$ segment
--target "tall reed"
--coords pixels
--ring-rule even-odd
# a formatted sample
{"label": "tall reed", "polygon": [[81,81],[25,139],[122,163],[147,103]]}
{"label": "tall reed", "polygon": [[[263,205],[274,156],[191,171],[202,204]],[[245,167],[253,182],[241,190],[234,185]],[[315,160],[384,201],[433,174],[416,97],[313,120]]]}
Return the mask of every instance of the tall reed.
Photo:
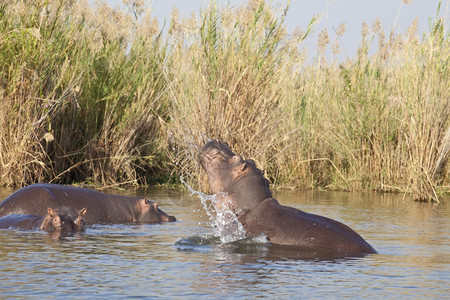
{"label": "tall reed", "polygon": [[450,154],[449,50],[448,34],[443,20],[437,15],[430,24],[430,30],[420,39],[417,34],[417,23],[412,24],[406,33],[400,34],[394,31],[387,37],[378,19],[371,27],[363,23],[358,55],[343,62],[330,59],[325,53],[339,53],[338,37],[345,32],[345,25],[340,25],[334,37],[322,31],[315,56],[308,58],[303,43],[319,20],[314,16],[304,31],[287,32],[283,22],[289,7],[275,8],[261,0],[252,0],[237,7],[219,6],[214,0],[197,15],[182,19],[175,8],[167,28],[159,28],[150,8],[137,1],[129,1],[123,10],[114,9],[103,3],[91,8],[85,0],[75,1],[66,0],[48,1],[5,0],[0,5],[0,174],[0,185],[20,186],[41,181],[65,183],[86,182],[102,185],[131,183],[174,182],[181,174],[194,187],[206,189],[206,179],[197,162],[198,148],[209,139],[216,138],[226,141],[238,153],[255,160],[275,186],[290,188],[319,188],[353,190],[405,191],[422,200],[436,200],[449,191],[450,182],[448,158]]}
{"label": "tall reed", "polygon": [[[417,38],[415,22],[404,35],[393,32],[387,42],[379,20],[375,21],[370,31],[365,23],[362,28],[362,42],[356,57],[340,64],[326,60],[325,51],[329,43],[328,33],[321,34],[315,65],[306,64],[299,50],[305,35],[294,36],[286,35],[283,25],[284,12],[277,14],[261,1],[250,1],[246,7],[233,10],[228,8],[220,10],[214,5],[204,11],[197,30],[186,31],[184,25],[175,39],[175,53],[170,78],[173,119],[169,125],[170,141],[177,147],[174,158],[182,171],[195,181],[205,182],[196,162],[196,147],[209,138],[218,138],[226,141],[239,153],[254,158],[275,185],[296,188],[322,188],[356,190],[409,191],[418,199],[438,199],[436,187],[448,185],[448,160],[449,96],[447,85],[449,45],[443,22],[437,17],[422,42]],[[370,55],[374,41],[378,41],[378,51]]]}
{"label": "tall reed", "polygon": [[[153,170],[158,173],[165,163],[160,136],[160,129],[167,114],[167,107],[162,96],[165,88],[160,61],[164,59],[164,50],[156,35],[141,30],[134,33],[132,45],[127,40],[127,36],[135,27],[129,16],[101,5],[95,14],[86,3],[60,0],[56,1],[6,1],[0,7],[1,18],[0,69],[1,74],[0,141],[0,170],[2,185],[22,185],[40,181],[68,182],[85,181],[103,185],[121,182],[147,182],[144,174]],[[111,19],[123,22],[109,24],[101,21]],[[104,17],[100,22],[93,17]]]}
{"label": "tall reed", "polygon": [[[182,171],[192,178],[202,174],[196,160],[197,147],[209,139],[216,138],[226,141],[238,152],[255,159],[263,169],[274,169],[271,159],[284,143],[278,139],[283,135],[284,103],[291,100],[283,91],[284,87],[295,79],[290,75],[295,66],[302,62],[292,44],[284,44],[286,33],[282,24],[286,10],[275,16],[264,2],[254,1],[239,11],[227,9],[219,10],[215,4],[202,12],[198,29],[190,31],[183,30],[182,34],[175,35],[170,74],[168,74],[172,104],[171,109],[172,118],[168,128],[171,143],[177,146],[174,159],[178,161]],[[275,176],[273,172],[268,172],[269,176]],[[185,40],[192,41],[185,46]]]}

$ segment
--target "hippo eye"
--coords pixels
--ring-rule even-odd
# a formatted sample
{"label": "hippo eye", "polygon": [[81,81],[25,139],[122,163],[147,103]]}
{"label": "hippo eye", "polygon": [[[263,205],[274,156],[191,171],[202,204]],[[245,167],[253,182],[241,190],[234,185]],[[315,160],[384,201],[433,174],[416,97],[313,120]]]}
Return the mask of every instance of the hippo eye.
{"label": "hippo eye", "polygon": [[226,159],[219,153],[215,153],[211,155],[211,159],[214,160],[220,160],[222,161]]}

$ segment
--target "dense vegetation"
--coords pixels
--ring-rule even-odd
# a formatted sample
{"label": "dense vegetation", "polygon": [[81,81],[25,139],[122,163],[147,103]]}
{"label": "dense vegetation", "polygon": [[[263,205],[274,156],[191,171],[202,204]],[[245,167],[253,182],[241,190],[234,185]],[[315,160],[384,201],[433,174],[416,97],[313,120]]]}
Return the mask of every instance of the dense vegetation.
{"label": "dense vegetation", "polygon": [[[320,188],[353,190],[405,191],[422,200],[436,200],[449,189],[450,181],[448,160],[450,149],[449,41],[443,20],[437,17],[431,22],[429,32],[419,39],[415,21],[404,35],[393,32],[387,38],[378,20],[370,27],[362,24],[360,45],[357,56],[341,63],[326,58],[326,49],[339,52],[339,44],[331,43],[327,31],[321,33],[313,64],[309,63],[302,42],[307,39],[317,18],[312,19],[308,28],[288,34],[284,26],[286,10],[276,11],[262,1],[251,1],[243,7],[231,8],[213,4],[187,19],[180,19],[175,9],[165,29],[159,27],[150,10],[131,0],[125,10],[115,10],[103,3],[92,9],[85,1],[57,0],[5,0],[0,6],[0,186],[20,186],[36,182],[53,182],[62,183],[87,182],[99,185],[169,183],[177,182],[180,174],[197,188],[205,188],[205,178],[197,162],[197,148],[210,138],[225,140],[237,152],[254,159],[274,185],[287,188]],[[336,32],[337,38],[346,30],[343,24]]]}

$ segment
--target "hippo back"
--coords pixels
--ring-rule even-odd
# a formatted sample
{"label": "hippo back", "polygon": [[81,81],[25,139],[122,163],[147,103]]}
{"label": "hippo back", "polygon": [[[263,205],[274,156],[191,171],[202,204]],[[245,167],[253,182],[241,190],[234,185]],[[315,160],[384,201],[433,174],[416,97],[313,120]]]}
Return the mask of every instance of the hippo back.
{"label": "hippo back", "polygon": [[[91,189],[53,184],[33,184],[17,191],[5,199],[0,205],[0,217],[11,214],[25,214],[44,215],[48,207],[56,207],[71,206],[79,210],[86,208],[89,213],[86,215],[85,220],[87,224],[98,223],[115,223],[134,222],[139,220],[138,202],[145,200],[141,197],[132,197],[102,193]],[[146,217],[143,221],[148,222],[174,221],[175,218],[167,215],[158,209],[154,211],[148,211]]]}
{"label": "hippo back", "polygon": [[38,229],[42,221],[43,217],[38,215],[32,215],[14,214],[10,214],[12,215],[8,215],[1,217],[0,218],[0,229],[18,228],[23,229]]}
{"label": "hippo back", "polygon": [[104,204],[109,203],[110,195],[101,193],[93,190],[68,186],[52,184],[34,184],[18,190],[6,198],[0,205],[0,217],[11,214],[20,214],[45,215],[48,207],[58,207],[71,206],[79,210],[86,207],[91,214],[100,214],[99,219],[104,214],[104,210],[100,209]]}

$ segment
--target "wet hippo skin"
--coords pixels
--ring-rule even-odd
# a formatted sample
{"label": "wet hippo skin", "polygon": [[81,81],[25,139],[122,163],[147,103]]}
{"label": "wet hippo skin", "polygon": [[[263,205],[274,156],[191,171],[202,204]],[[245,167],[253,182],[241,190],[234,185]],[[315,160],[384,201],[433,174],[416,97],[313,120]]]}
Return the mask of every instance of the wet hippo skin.
{"label": "wet hippo skin", "polygon": [[86,224],[101,223],[150,223],[169,222],[176,221],[176,218],[168,215],[158,208],[158,204],[150,201],[144,197],[132,197],[102,193],[91,189],[83,188],[54,184],[34,184],[20,189],[6,198],[0,205],[0,217],[11,214],[25,214],[44,215],[49,207],[71,206],[77,209],[86,208],[88,212],[85,217]]}
{"label": "wet hippo skin", "polygon": [[375,249],[370,245],[357,233],[347,226],[335,220],[314,214],[310,214],[294,208],[282,205],[272,197],[268,181],[263,175],[262,171],[257,168],[253,160],[244,160],[238,155],[234,154],[227,144],[214,140],[204,145],[199,152],[199,160],[208,177],[211,192],[215,194],[220,206],[226,206],[234,212],[249,236],[264,234],[272,244],[297,246],[305,251],[326,252],[349,256],[376,253]]}
{"label": "wet hippo skin", "polygon": [[57,231],[68,232],[79,232],[85,230],[85,221],[83,216],[86,212],[85,208],[78,210],[72,207],[61,207],[56,209],[48,208],[46,214],[42,216],[38,215],[31,215],[13,214],[0,217],[0,228],[3,229],[15,228],[22,229],[38,229],[49,232]]}

